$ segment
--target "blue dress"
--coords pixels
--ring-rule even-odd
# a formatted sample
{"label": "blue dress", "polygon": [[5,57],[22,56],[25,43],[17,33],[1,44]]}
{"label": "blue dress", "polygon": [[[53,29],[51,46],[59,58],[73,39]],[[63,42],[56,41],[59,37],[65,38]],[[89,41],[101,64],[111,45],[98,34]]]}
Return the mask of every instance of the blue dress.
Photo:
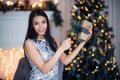
{"label": "blue dress", "polygon": [[[61,66],[59,65],[61,64],[59,60],[57,62],[53,68],[47,73],[45,74],[43,73],[36,67],[27,54],[26,54],[30,64],[32,68],[29,80],[62,80],[62,75],[61,77],[62,74],[63,66]],[[48,61],[54,54],[54,52],[55,51],[51,50],[49,43],[44,39],[40,40],[32,40],[35,46],[40,53],[40,54],[42,57],[44,61]],[[61,67],[61,69],[59,68]]]}

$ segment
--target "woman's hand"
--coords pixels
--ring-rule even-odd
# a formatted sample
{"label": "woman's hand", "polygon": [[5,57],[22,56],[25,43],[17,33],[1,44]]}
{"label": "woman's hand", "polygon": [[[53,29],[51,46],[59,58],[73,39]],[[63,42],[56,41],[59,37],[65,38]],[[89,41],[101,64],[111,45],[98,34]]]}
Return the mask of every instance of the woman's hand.
{"label": "woman's hand", "polygon": [[64,51],[70,48],[71,46],[71,39],[70,38],[66,38],[68,39],[64,40],[60,46],[60,48],[63,52]]}

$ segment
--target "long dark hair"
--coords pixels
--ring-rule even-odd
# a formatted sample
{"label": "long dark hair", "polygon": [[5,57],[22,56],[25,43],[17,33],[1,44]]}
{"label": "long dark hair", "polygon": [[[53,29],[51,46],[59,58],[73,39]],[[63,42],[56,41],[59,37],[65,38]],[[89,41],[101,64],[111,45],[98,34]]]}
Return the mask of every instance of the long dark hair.
{"label": "long dark hair", "polygon": [[31,12],[29,18],[28,28],[25,39],[23,46],[24,48],[25,42],[27,39],[37,39],[38,34],[36,33],[33,27],[33,23],[31,22],[33,22],[33,18],[36,16],[42,16],[46,18],[47,22],[47,29],[44,36],[47,42],[48,41],[49,42],[51,49],[55,52],[57,49],[58,48],[56,43],[54,39],[51,35],[50,30],[50,26],[48,18],[45,12],[41,9],[37,9],[32,11]]}

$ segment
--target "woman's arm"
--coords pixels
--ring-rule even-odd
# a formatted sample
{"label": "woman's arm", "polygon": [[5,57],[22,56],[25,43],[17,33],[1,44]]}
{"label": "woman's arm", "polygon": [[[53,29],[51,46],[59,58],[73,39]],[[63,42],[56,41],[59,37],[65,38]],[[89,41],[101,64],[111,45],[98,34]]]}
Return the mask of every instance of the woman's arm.
{"label": "woman's arm", "polygon": [[[61,62],[65,65],[68,65],[76,56],[84,45],[85,45],[86,41],[82,42],[76,47],[78,48],[75,48],[71,54],[67,55],[64,53],[62,54],[60,58]],[[88,35],[88,41],[90,39],[92,34],[92,30],[88,31],[91,33],[89,34]],[[58,46],[59,46],[59,45],[58,44]]]}
{"label": "woman's arm", "polygon": [[84,45],[86,42],[81,42],[75,50],[73,50],[73,52],[71,54],[67,55],[64,53],[62,54],[60,58],[61,62],[65,65],[68,65],[76,56],[81,49]]}
{"label": "woman's arm", "polygon": [[32,41],[33,40],[28,39],[27,41],[26,39],[25,46],[25,50],[34,64],[36,65],[41,72],[46,73],[48,72],[54,67],[61,55],[64,51],[65,50],[66,50],[71,47],[70,43],[70,39],[65,40],[63,43],[57,50],[50,60],[46,61],[44,61],[40,54],[37,50]]}

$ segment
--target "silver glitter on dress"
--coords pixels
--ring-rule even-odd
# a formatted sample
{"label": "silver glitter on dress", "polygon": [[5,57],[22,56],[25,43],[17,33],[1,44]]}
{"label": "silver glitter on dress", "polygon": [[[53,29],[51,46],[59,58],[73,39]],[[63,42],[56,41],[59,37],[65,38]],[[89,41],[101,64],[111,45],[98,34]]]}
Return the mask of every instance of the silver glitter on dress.
{"label": "silver glitter on dress", "polygon": [[[57,62],[53,68],[47,73],[45,74],[40,71],[34,64],[31,60],[27,54],[27,57],[32,68],[31,74],[29,80],[61,80],[60,75],[62,74],[60,73],[59,72],[59,65],[60,61],[57,61]],[[53,55],[54,54],[53,50],[51,50],[49,43],[44,39],[40,40],[32,40],[36,47],[40,53],[40,54],[42,57],[44,61],[48,61]]]}

